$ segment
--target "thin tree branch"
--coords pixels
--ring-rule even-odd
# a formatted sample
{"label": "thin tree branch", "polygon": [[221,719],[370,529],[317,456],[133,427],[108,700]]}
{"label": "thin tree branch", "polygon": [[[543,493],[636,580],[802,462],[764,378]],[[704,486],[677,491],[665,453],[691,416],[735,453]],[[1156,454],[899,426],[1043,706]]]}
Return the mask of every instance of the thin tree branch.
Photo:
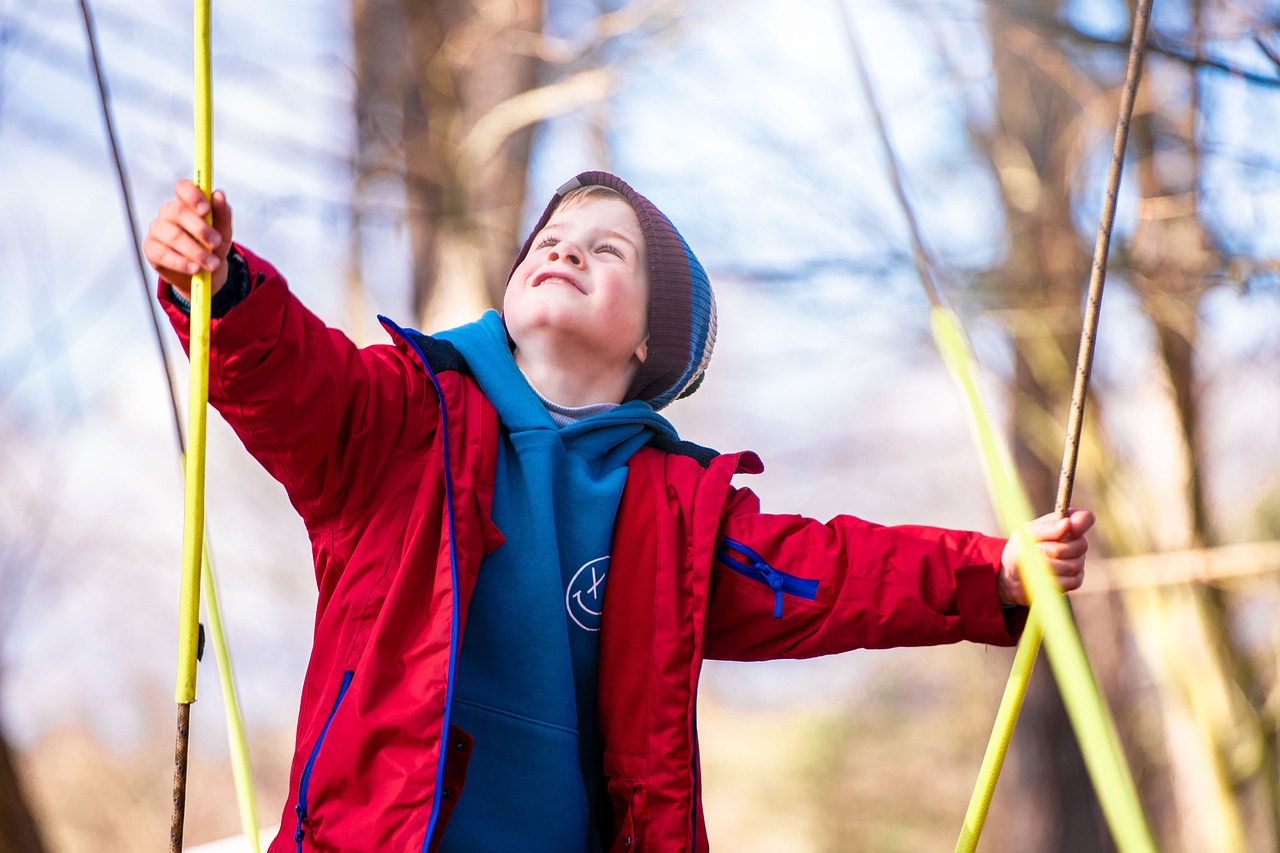
{"label": "thin tree branch", "polygon": [[[1114,38],[1088,33],[1052,15],[1040,13],[1018,0],[983,0],[989,5],[1049,37],[1063,37],[1079,45],[1110,48],[1127,51],[1131,40],[1131,33]],[[1280,76],[1269,76],[1233,65],[1225,60],[1197,54],[1195,49],[1176,43],[1158,32],[1153,32],[1148,36],[1147,51],[1181,63],[1191,68],[1203,68],[1219,72],[1252,83],[1269,87],[1280,87]]]}
{"label": "thin tree branch", "polygon": [[912,249],[912,257],[921,283],[931,304],[940,305],[941,301],[935,277],[936,265],[923,241],[919,224],[913,208],[906,194],[896,153],[889,139],[887,128],[869,77],[855,25],[844,0],[837,0],[836,4],[842,17],[844,32],[867,108],[873,119],[892,188],[907,223]]}
{"label": "thin tree branch", "polygon": [[1280,541],[1228,545],[1114,558],[1089,558],[1089,582],[1073,595],[1111,593],[1109,592],[1192,584],[1207,584],[1220,585],[1225,582],[1243,580],[1280,572]]}
{"label": "thin tree branch", "polygon": [[142,250],[132,194],[117,139],[107,86],[101,66],[95,28],[88,0],[80,0],[88,47],[100,101],[105,130],[111,151],[123,201],[135,261],[145,303],[147,307],[169,391],[175,433],[180,451],[185,455],[186,445],[179,412],[178,393],[171,363],[163,338],[150,288],[150,281]]}
{"label": "thin tree branch", "polygon": [[609,69],[593,69],[578,73],[564,80],[519,93],[498,104],[478,120],[459,144],[458,162],[462,176],[472,176],[492,157],[510,135],[541,120],[563,114],[606,97],[612,88],[613,72]]}

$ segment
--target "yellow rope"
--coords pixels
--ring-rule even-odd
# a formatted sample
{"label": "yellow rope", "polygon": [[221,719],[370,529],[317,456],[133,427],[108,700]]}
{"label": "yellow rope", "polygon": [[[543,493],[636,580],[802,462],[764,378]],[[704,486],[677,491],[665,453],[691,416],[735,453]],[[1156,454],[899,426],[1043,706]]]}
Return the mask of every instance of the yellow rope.
{"label": "yellow rope", "polygon": [[[1135,7],[1125,83],[1121,93],[1102,213],[1096,238],[1086,306],[1055,509],[1059,516],[1066,515],[1073,485],[1104,285],[1108,254],[1131,118],[1141,75],[1146,38],[1154,0],[1139,0]],[[1015,660],[957,844],[957,853],[970,853],[975,849],[1023,700],[1042,636],[1039,609],[1033,609]],[[1150,832],[1143,824],[1142,831],[1131,827],[1130,845],[1150,844]],[[1116,834],[1116,822],[1107,809],[1115,807],[1104,798],[1101,786],[1097,786],[1103,810]],[[1063,698],[1071,713],[1071,702],[1081,700],[1068,694],[1063,684]],[[1049,653],[1053,666],[1055,649],[1051,642]],[[1116,751],[1127,778],[1128,768]],[[1083,741],[1083,733],[1077,725],[1077,732]]]}
{"label": "yellow rope", "polygon": [[[231,761],[243,829],[254,853],[260,853],[256,799],[249,760],[246,734],[220,611],[219,599],[214,578],[212,557],[206,536],[202,552],[201,587],[206,603],[207,618],[222,686],[231,752]],[[151,299],[146,266],[138,239],[132,199],[114,127],[89,0],[79,0],[101,104],[107,137],[115,163],[144,297]],[[168,356],[154,309],[149,313],[168,385],[176,438],[180,451],[182,472],[187,468],[186,442],[181,421],[177,393]]]}
{"label": "yellow rope", "polygon": [[255,786],[253,782],[245,724],[241,711],[213,573],[211,553],[206,545],[203,554],[201,578],[210,637],[214,651],[223,695],[233,776],[237,797],[242,829],[251,846],[252,853],[261,853]]}
{"label": "yellow rope", "polygon": [[[206,436],[210,334],[210,274],[202,270],[193,278],[191,295],[190,332],[190,382],[187,431],[189,448],[186,458],[183,553],[179,619],[179,649],[176,700],[179,704],[189,704],[195,700],[201,564],[204,544]],[[195,0],[195,182],[208,198],[212,191],[210,48],[209,0]]]}
{"label": "yellow rope", "polygon": [[969,804],[956,848],[957,853],[973,853],[978,842],[1023,701],[1035,663],[1043,634],[1038,610],[1033,609],[1029,614],[998,711],[993,730],[978,776],[974,793]]}
{"label": "yellow rope", "polygon": [[[836,2],[845,22],[857,75],[877,130],[892,186],[908,223],[916,269],[931,307],[931,322],[935,344],[964,395],[995,507],[1004,530],[1022,538],[1023,578],[1036,605],[1032,611],[1001,708],[997,729],[987,753],[956,850],[972,851],[976,845],[1040,643],[1042,631],[1050,636],[1049,658],[1113,835],[1122,853],[1156,850],[1112,723],[1094,678],[1069,609],[1043,555],[1022,529],[1033,518],[1030,503],[1018,479],[1012,457],[988,418],[975,382],[976,363],[964,332],[953,314],[944,307],[932,277],[932,265],[902,183],[896,158],[871,86],[851,17],[843,0]],[[1152,0],[1141,0],[1124,101],[1131,107],[1146,25]],[[1098,237],[1102,263],[1095,262],[1093,290],[1100,290],[1105,270],[1105,243],[1110,233],[1109,217],[1114,215],[1115,188],[1108,192],[1108,210]],[[1118,183],[1117,157],[1122,158],[1128,117],[1122,112],[1113,159],[1112,184]],[[1081,401],[1088,374],[1087,365],[1077,376]],[[1099,300],[1090,296],[1095,319]],[[1084,403],[1076,401],[1074,413],[1082,412]]]}
{"label": "yellow rope", "polygon": [[[1118,849],[1124,853],[1157,851],[1113,723],[1095,679],[1067,603],[1042,553],[1025,532],[1024,525],[1034,518],[1029,500],[1017,476],[1011,455],[987,415],[977,389],[973,354],[957,319],[946,309],[936,305],[931,312],[934,341],[964,396],[971,419],[996,513],[1005,532],[1020,539],[1022,577],[1033,602],[1032,616],[1010,687],[1006,691],[1007,701],[1024,693],[1043,631],[1048,657],[1084,756],[1085,762]],[[971,823],[968,814],[957,850],[974,850],[981,823]],[[998,755],[1003,759],[1017,714],[999,728]],[[986,785],[993,790],[996,776],[991,774]],[[990,754],[983,766],[998,764]]]}
{"label": "yellow rope", "polygon": [[[171,853],[183,850],[190,710],[196,694],[200,598],[200,579],[204,553],[205,475],[211,287],[209,273],[201,271],[193,277],[191,294],[190,371],[188,418],[189,451],[185,459],[185,480],[183,555],[179,610],[178,660],[175,693],[178,708],[170,844]],[[209,0],[196,0],[194,17],[195,67],[195,182],[207,198],[212,192],[210,49]]]}
{"label": "yellow rope", "polygon": [[[1036,605],[1031,612],[998,719],[957,846],[957,852],[975,849],[1044,631],[1050,637],[1050,662],[1111,830],[1121,853],[1156,850],[1105,703],[1098,689],[1069,609],[1043,555],[1022,529],[1033,518],[1030,503],[1018,479],[1012,457],[992,425],[977,391],[975,361],[963,330],[953,314],[944,307],[932,277],[932,265],[902,183],[896,157],[872,89],[853,24],[844,1],[837,3],[845,22],[858,77],[880,140],[892,186],[908,222],[916,269],[931,307],[931,322],[935,344],[964,395],[995,507],[1004,531],[1022,538],[1023,578]],[[1141,0],[1124,101],[1131,106],[1151,2]],[[1099,237],[1100,263],[1095,260],[1094,283],[1099,292],[1105,271],[1105,242],[1111,232],[1106,213]],[[1113,159],[1112,183],[1118,183],[1117,157],[1122,158],[1128,117],[1122,112]],[[1113,216],[1115,189],[1108,192],[1108,209]],[[1076,377],[1082,389],[1088,366]],[[1095,319],[1099,300],[1090,296]],[[1078,414],[1084,406],[1078,401],[1073,410]]]}
{"label": "yellow rope", "polygon": [[[210,347],[211,275],[201,270],[193,279],[191,300],[190,363],[190,385],[188,423],[189,452],[184,456],[185,480],[185,510],[177,698],[180,705],[195,701],[200,599],[203,586],[205,606],[223,695],[233,776],[243,831],[254,853],[260,853],[261,843],[246,731],[233,673],[212,566],[212,560],[204,536],[207,403]],[[195,182],[207,199],[212,197],[212,127],[211,24],[209,0],[195,0],[195,99],[194,114]]]}

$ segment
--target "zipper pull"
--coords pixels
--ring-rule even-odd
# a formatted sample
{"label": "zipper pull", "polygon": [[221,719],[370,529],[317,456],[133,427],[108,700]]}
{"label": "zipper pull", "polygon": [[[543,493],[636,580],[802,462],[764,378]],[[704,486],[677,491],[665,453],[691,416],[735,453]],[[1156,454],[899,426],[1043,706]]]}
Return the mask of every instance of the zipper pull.
{"label": "zipper pull", "polygon": [[307,813],[304,805],[300,803],[295,806],[295,812],[298,818],[298,823],[294,838],[294,840],[299,846],[299,850],[301,850],[301,844],[305,836],[303,825],[303,821],[307,818]]}
{"label": "zipper pull", "polygon": [[766,563],[756,562],[756,567],[775,594],[775,600],[774,619],[782,618],[784,596],[783,592],[784,580],[783,576]]}

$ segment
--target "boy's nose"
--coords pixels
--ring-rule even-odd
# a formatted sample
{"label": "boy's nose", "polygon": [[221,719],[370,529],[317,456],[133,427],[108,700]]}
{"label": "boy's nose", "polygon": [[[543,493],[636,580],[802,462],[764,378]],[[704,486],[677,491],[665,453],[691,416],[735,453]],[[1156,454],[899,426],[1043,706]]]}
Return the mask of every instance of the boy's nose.
{"label": "boy's nose", "polygon": [[583,264],[584,253],[575,245],[566,241],[562,241],[551,249],[548,255],[548,260],[554,261],[559,260],[564,260],[572,266],[581,267]]}

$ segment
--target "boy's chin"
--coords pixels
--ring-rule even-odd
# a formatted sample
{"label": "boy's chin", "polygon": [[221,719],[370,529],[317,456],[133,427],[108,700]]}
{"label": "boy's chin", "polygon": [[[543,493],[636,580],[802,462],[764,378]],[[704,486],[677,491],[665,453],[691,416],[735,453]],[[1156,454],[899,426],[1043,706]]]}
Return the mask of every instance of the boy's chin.
{"label": "boy's chin", "polygon": [[536,304],[523,304],[515,317],[508,317],[508,327],[513,324],[522,329],[541,334],[558,333],[577,335],[590,327],[589,319],[579,306],[574,305],[563,299],[540,299]]}
{"label": "boy's chin", "polygon": [[[594,358],[615,350],[620,336],[607,333],[587,318],[557,317],[525,317],[521,323],[508,323],[508,333],[518,350],[569,353],[577,352]],[[640,360],[632,358],[638,365]]]}
{"label": "boy's chin", "polygon": [[525,312],[513,323],[509,318],[507,325],[509,334],[518,347],[525,343],[540,342],[544,344],[562,341],[566,344],[581,340],[583,336],[583,320],[572,316],[567,312],[542,310],[535,312]]}

